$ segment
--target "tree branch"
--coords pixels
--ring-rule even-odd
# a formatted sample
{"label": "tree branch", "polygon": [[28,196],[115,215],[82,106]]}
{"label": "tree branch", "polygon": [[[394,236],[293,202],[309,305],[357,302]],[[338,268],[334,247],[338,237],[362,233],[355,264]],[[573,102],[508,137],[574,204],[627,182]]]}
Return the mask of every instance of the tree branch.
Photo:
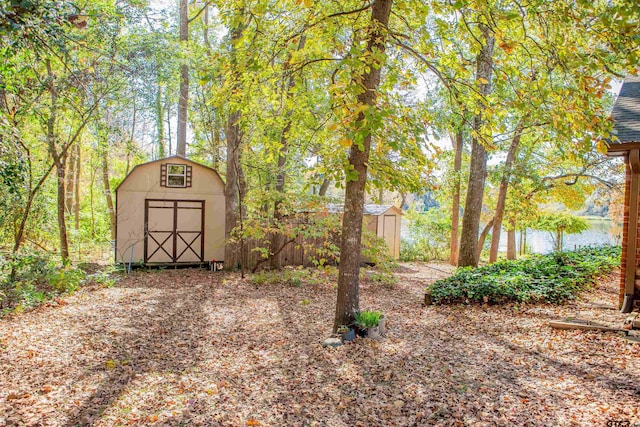
{"label": "tree branch", "polygon": [[370,8],[374,4],[371,2],[360,8],[348,11],[337,12],[323,17],[319,19],[313,23],[305,26],[302,30],[292,35],[285,40],[285,44],[291,40],[303,34],[307,30],[312,28],[318,25],[326,20],[337,17],[355,14],[362,12]]}
{"label": "tree branch", "polygon": [[285,247],[291,243],[294,243],[296,239],[292,238],[284,243],[278,250],[266,258],[263,259],[257,262],[255,266],[253,268],[251,272],[252,274],[256,272],[259,266],[273,258],[273,257],[278,255]]}
{"label": "tree branch", "polygon": [[192,18],[188,19],[188,21],[186,22],[190,23],[194,20],[198,18],[203,11],[214,1],[210,0],[205,3],[205,4]]}

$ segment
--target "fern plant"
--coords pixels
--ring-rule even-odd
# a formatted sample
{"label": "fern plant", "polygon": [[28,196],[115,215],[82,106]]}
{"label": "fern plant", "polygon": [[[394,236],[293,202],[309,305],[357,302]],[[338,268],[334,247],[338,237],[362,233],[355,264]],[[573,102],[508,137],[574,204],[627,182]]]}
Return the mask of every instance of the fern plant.
{"label": "fern plant", "polygon": [[355,324],[359,327],[363,329],[375,327],[379,325],[380,320],[382,316],[382,313],[378,311],[372,311],[364,310],[366,311],[357,312],[355,315]]}

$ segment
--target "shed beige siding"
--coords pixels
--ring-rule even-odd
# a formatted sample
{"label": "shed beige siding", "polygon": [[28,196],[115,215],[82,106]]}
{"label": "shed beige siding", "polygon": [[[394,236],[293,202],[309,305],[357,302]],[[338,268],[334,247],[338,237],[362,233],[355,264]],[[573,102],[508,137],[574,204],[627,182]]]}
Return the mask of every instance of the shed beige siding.
{"label": "shed beige siding", "polygon": [[[394,206],[392,206],[382,212],[374,214],[365,214],[363,220],[366,229],[372,232],[378,237],[384,239],[389,249],[389,255],[395,259],[399,259],[400,255],[400,248],[401,224],[402,212]],[[375,205],[366,205],[370,207]]]}
{"label": "shed beige siding", "polygon": [[[224,184],[215,170],[178,156],[143,164],[134,168],[116,190],[117,209],[116,262],[128,263],[131,259],[134,263],[144,262],[145,222],[145,200],[155,200],[184,201],[187,208],[191,200],[204,202],[204,260],[209,261],[213,259],[220,261],[224,259],[224,240],[225,218]],[[185,164],[191,167],[191,186],[186,188],[161,186],[161,168],[163,164]],[[200,211],[185,211],[175,218],[177,226],[187,228],[200,226]],[[170,211],[162,212],[156,209],[150,221],[171,223],[173,218]],[[197,260],[192,255],[183,257],[186,262]],[[182,241],[178,250],[182,250],[185,245]],[[157,262],[162,262],[160,257]]]}

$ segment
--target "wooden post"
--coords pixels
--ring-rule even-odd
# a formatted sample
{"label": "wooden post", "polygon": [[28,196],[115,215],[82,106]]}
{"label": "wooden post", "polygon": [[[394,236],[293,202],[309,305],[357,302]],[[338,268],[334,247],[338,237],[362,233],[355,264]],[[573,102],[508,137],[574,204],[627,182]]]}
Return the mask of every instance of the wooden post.
{"label": "wooden post", "polygon": [[640,149],[634,148],[629,151],[629,163],[631,171],[631,178],[629,198],[629,208],[626,261],[624,289],[624,296],[622,312],[627,313],[631,312],[633,308],[633,301],[635,289],[635,278],[637,266],[637,251],[638,229],[638,199],[640,188]]}

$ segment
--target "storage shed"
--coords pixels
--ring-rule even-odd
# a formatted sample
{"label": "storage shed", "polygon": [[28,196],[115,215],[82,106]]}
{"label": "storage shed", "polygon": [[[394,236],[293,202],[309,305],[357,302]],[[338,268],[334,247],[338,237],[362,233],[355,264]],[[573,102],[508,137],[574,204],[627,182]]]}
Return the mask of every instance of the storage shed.
{"label": "storage shed", "polygon": [[[393,205],[365,204],[363,222],[365,229],[371,231],[378,237],[383,238],[386,242],[389,249],[389,255],[398,260],[400,256],[400,240],[402,211]],[[329,213],[342,213],[344,207],[340,205],[331,204],[327,206]]]}
{"label": "storage shed", "polygon": [[635,74],[627,77],[624,81],[617,99],[614,105],[611,117],[614,121],[613,133],[617,139],[609,144],[608,155],[623,157],[626,169],[624,212],[619,303],[623,312],[627,313],[632,311],[634,306],[640,304],[640,240],[639,218],[640,204],[640,75]]}
{"label": "storage shed", "polygon": [[136,166],[116,189],[116,231],[115,258],[118,263],[142,263],[146,265],[166,265],[201,264],[212,260],[223,261],[225,238],[225,210],[224,183],[216,170],[181,156],[174,156]]}

